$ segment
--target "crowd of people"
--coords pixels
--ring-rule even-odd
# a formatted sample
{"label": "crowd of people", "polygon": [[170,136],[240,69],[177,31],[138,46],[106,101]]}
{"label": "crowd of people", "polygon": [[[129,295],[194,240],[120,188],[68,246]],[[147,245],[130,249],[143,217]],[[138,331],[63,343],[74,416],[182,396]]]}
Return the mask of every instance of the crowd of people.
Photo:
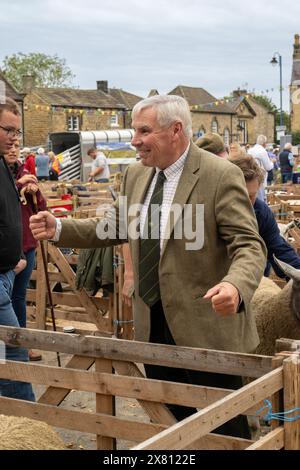
{"label": "crowd of people", "polygon": [[[27,147],[22,151],[24,163],[19,162],[20,113],[16,104],[8,98],[4,104],[0,103],[0,180],[3,190],[0,194],[0,325],[26,327],[26,289],[34,263],[34,254],[38,240],[51,240],[61,247],[92,248],[129,243],[129,249],[126,254],[125,285],[130,288],[134,317],[135,337],[137,341],[251,353],[259,343],[255,322],[250,309],[250,301],[263,275],[268,275],[271,266],[280,277],[284,276],[274,261],[274,256],[300,269],[300,258],[280,235],[274,217],[265,200],[265,189],[269,172],[277,165],[288,182],[291,175],[288,166],[295,164],[290,155],[291,147],[287,146],[278,156],[267,154],[267,138],[260,134],[254,147],[246,148],[234,142],[227,148],[219,134],[208,133],[196,142],[192,142],[192,124],[189,106],[183,98],[173,95],[159,95],[140,101],[132,110],[132,123],[134,134],[132,144],[138,151],[140,162],[129,166],[124,176],[121,196],[103,219],[57,219],[45,209],[45,201],[39,190],[38,181],[51,178],[49,171],[57,172],[57,157],[40,147],[34,156]],[[189,370],[178,364],[178,369],[154,365],[145,365],[146,376],[152,378],[235,390],[243,385],[242,377]],[[34,400],[31,384],[0,379],[0,395]],[[95,181],[109,181],[109,170],[106,159],[94,147],[87,152],[93,161],[89,178]],[[250,437],[246,417],[240,416],[219,427],[215,432],[246,438]],[[14,360],[28,361],[28,354],[25,348],[6,346],[6,358]],[[196,412],[193,408],[168,405],[175,417],[180,420]],[[25,210],[20,204],[19,195],[26,196],[28,203]],[[182,228],[178,237],[177,229],[180,224]]]}
{"label": "crowd of people", "polygon": [[61,170],[61,164],[58,156],[56,156],[54,152],[49,150],[48,154],[43,147],[38,148],[36,153],[32,151],[29,147],[24,147],[21,152],[21,157],[24,162],[24,168],[31,174],[37,177],[38,181],[45,180],[58,180],[59,175]]}

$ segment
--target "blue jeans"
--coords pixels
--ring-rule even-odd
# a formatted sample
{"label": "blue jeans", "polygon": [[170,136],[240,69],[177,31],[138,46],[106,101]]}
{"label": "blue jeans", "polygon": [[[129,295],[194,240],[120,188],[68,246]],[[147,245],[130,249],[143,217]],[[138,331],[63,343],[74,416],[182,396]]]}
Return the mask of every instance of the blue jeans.
{"label": "blue jeans", "polygon": [[16,275],[13,288],[12,297],[12,304],[13,308],[18,320],[20,327],[26,327],[26,290],[34,267],[35,261],[35,249],[30,249],[25,255],[27,263],[26,268],[17,275]]}
{"label": "blue jeans", "polygon": [[[15,278],[15,274],[12,270],[5,273],[0,273],[0,325],[8,326],[19,327],[19,323],[12,306],[11,297]],[[21,399],[29,401],[35,401],[35,397],[33,392],[32,385],[28,383],[17,381],[4,379],[0,379],[0,395],[5,397]],[[28,362],[28,354],[26,348],[5,345],[5,359],[15,361],[19,361]]]}
{"label": "blue jeans", "polygon": [[109,182],[109,179],[107,178],[99,178],[101,179],[96,179],[95,182],[100,183],[105,183]]}

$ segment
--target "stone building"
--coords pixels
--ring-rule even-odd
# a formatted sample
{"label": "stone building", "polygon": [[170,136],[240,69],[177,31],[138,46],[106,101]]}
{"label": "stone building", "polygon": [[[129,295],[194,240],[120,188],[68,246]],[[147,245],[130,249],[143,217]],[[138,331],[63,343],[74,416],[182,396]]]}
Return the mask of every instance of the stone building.
{"label": "stone building", "polygon": [[25,94],[24,103],[24,120],[25,138],[24,145],[29,146],[35,146],[45,144],[48,140],[48,134],[54,132],[74,131],[83,130],[120,129],[130,127],[131,121],[131,111],[134,104],[142,99],[142,98],[119,89],[109,88],[107,81],[97,81],[97,88],[93,90],[87,90],[68,88],[39,88],[35,86],[34,77],[26,76],[23,80],[23,90]]}
{"label": "stone building", "polygon": [[236,140],[241,143],[248,143],[251,145],[256,143],[257,136],[261,134],[265,135],[269,143],[274,142],[275,122],[275,113],[270,111],[264,106],[256,101],[246,90],[237,90],[232,92],[232,96],[227,105],[234,110],[236,114],[234,118],[234,127],[236,130]]}
{"label": "stone building", "polygon": [[266,135],[269,142],[274,142],[275,118],[274,113],[269,112],[269,110],[255,101],[246,90],[235,90],[230,98],[218,99],[202,88],[184,86],[180,85],[168,93],[181,96],[186,99],[190,106],[192,117],[193,133],[195,139],[207,132],[217,132],[222,136],[225,143],[228,144],[233,141],[252,144],[256,142],[257,135],[262,134]]}
{"label": "stone building", "polygon": [[300,132],[300,51],[299,34],[295,34],[294,39],[293,63],[292,70],[291,82],[290,87],[290,100],[291,122],[291,133]]}

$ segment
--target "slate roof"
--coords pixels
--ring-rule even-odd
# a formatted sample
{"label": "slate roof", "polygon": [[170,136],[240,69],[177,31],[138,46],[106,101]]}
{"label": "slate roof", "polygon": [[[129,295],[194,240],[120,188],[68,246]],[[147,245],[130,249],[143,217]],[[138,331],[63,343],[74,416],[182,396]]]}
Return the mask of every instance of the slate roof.
{"label": "slate roof", "polygon": [[3,73],[0,70],[0,80],[4,82],[5,83],[6,95],[10,98],[18,102],[22,102],[24,97],[24,95],[17,92],[15,88],[11,85],[5,77]]}
{"label": "slate roof", "polygon": [[122,109],[125,107],[119,103],[114,97],[107,94],[100,90],[88,90],[65,88],[35,88],[31,91],[39,96],[44,102],[52,106],[73,107],[105,108],[117,108]]}
{"label": "slate roof", "polygon": [[[181,96],[186,99],[190,106],[194,106],[201,105],[200,109],[195,111],[206,112],[228,114],[235,114],[235,112],[229,107],[227,103],[223,103],[204,89],[202,88],[179,85],[168,93]],[[214,104],[218,101],[218,105]]]}
{"label": "slate roof", "polygon": [[109,90],[109,94],[115,99],[117,103],[121,104],[122,106],[126,108],[131,109],[135,106],[135,104],[142,100],[143,98],[125,91],[121,89],[114,88],[110,88]]}
{"label": "slate roof", "polygon": [[235,98],[231,98],[229,102],[225,104],[227,104],[234,112],[237,112],[238,108],[242,102],[243,103],[253,115],[255,116],[256,114],[255,110],[252,107],[248,100],[243,95]]}

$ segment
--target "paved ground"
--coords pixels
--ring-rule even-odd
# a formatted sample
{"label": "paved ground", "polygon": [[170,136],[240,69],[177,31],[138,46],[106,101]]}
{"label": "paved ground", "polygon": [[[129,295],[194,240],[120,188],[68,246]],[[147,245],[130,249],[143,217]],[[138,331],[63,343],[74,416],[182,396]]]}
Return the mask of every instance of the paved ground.
{"label": "paved ground", "polygon": [[[86,392],[81,392],[73,390],[63,402],[60,407],[71,410],[80,411],[87,413],[91,412],[95,412],[95,394]],[[96,449],[96,437],[92,434],[83,433],[76,431],[70,431],[65,429],[57,428],[56,429],[65,442],[67,447],[71,449]],[[135,420],[144,421],[149,421],[147,416],[138,404],[136,400],[116,398],[116,415]],[[56,353],[48,352],[42,352],[43,360],[36,363],[39,364],[57,365],[57,358]],[[128,449],[134,445],[133,442],[118,440],[117,444],[117,448],[121,450]],[[46,387],[39,385],[34,387],[37,400],[44,391]],[[66,354],[60,354],[62,366],[72,357]]]}

